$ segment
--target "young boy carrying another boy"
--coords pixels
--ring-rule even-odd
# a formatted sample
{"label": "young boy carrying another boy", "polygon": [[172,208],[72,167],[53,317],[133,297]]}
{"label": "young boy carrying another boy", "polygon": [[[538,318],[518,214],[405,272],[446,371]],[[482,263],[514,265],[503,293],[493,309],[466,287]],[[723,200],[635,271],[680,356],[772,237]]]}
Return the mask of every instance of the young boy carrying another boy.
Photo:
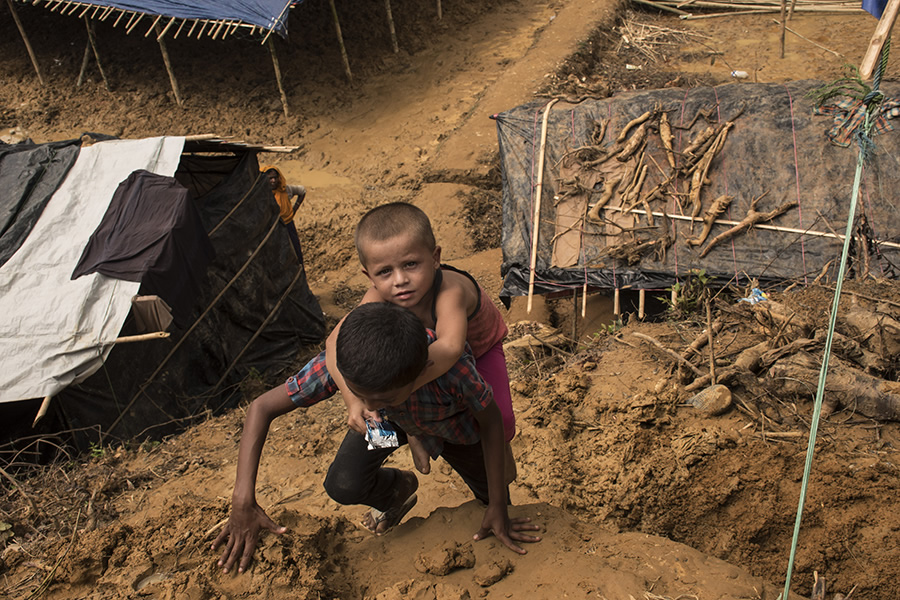
{"label": "young boy carrying another boy", "polygon": [[[509,445],[516,432],[507,368],[502,343],[508,331],[502,315],[472,276],[440,262],[442,248],[437,245],[429,219],[422,210],[408,203],[397,202],[379,206],[366,213],[357,225],[355,241],[363,272],[373,284],[359,304],[378,302],[390,303],[410,309],[427,328],[434,330],[438,339],[428,347],[429,365],[416,380],[415,389],[447,372],[463,353],[468,342],[479,373],[490,386],[503,419],[505,448],[505,468],[507,484],[515,479],[515,465]],[[348,409],[348,424],[354,430],[365,434],[367,419],[378,420],[378,416],[366,413],[363,405],[344,382],[341,370],[334,360],[334,343],[343,324],[339,323],[326,342],[328,368],[338,385]],[[425,475],[430,471],[428,451],[411,435],[409,443],[417,469]]]}
{"label": "young boy carrying another boy", "polygon": [[[435,338],[412,312],[388,303],[371,303],[355,308],[345,319],[336,343],[336,361],[344,374],[344,379],[367,411],[377,412],[396,429],[398,446],[404,444],[407,433],[416,435],[429,452],[443,457],[487,507],[475,541],[493,534],[511,549],[523,555],[526,551],[516,542],[538,542],[541,538],[521,532],[540,529],[527,518],[508,518],[508,495],[503,470],[503,422],[490,390],[475,369],[473,358],[465,352],[444,375],[414,391],[417,379],[429,367],[428,346]],[[287,529],[276,525],[256,502],[255,492],[260,456],[272,419],[300,407],[307,407],[332,396],[338,389],[326,368],[324,351],[310,361],[299,373],[282,385],[258,397],[249,407],[240,443],[231,517],[212,545],[213,550],[224,544],[224,549],[218,563],[227,572],[236,564],[242,573],[250,563],[262,528],[281,535]],[[415,473],[382,467],[385,460],[398,447],[367,448],[367,439],[352,428],[346,435],[326,476],[325,487],[329,496],[340,504],[362,504],[372,507],[385,530],[397,524],[415,503],[418,484]]]}

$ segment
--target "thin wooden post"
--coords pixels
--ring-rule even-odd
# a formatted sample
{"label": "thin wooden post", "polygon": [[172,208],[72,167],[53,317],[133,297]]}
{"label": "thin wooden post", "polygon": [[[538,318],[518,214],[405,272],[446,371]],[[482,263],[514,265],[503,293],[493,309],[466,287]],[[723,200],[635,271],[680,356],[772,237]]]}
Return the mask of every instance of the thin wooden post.
{"label": "thin wooden post", "polygon": [[88,38],[88,42],[93,52],[98,68],[107,90],[111,92],[111,87],[100,62],[100,55],[96,43],[92,25],[86,16],[84,17]]}
{"label": "thin wooden post", "polygon": [[346,49],[344,43],[338,16],[334,0],[329,0],[330,6],[332,13],[339,45],[346,74],[349,81],[352,82],[353,78]]}
{"label": "thin wooden post", "polygon": [[617,317],[621,315],[620,298],[620,290],[617,286],[614,290],[614,306],[613,311],[615,316]]}
{"label": "thin wooden post", "polygon": [[526,313],[530,314],[532,307],[538,243],[540,225],[541,197],[543,177],[543,171],[546,143],[547,126],[551,107],[557,102],[558,98],[554,98],[548,102],[544,109],[542,124],[538,162],[538,170],[536,186],[536,196],[532,227],[532,246],[531,250],[529,284]]}
{"label": "thin wooden post", "polygon": [[638,316],[639,320],[643,320],[645,317],[645,312],[646,290],[642,288],[639,291],[639,305]]}
{"label": "thin wooden post", "polygon": [[785,59],[785,39],[786,17],[786,0],[781,0],[780,7],[781,21],[780,44],[780,58]]}
{"label": "thin wooden post", "polygon": [[289,118],[289,111],[287,98],[282,81],[282,76],[275,48],[273,38],[270,37],[268,41],[268,46],[271,56],[275,73],[277,85],[280,95],[283,108],[284,116]]}
{"label": "thin wooden post", "polygon": [[875,67],[879,60],[884,44],[889,37],[893,26],[898,16],[898,11],[900,11],[900,0],[889,0],[887,5],[884,10],[874,33],[860,67],[860,75],[863,80],[868,80],[872,78],[874,73]]}
{"label": "thin wooden post", "polygon": [[45,416],[49,408],[50,403],[52,396],[49,395],[44,397],[32,425],[33,428],[36,427],[37,423]]}
{"label": "thin wooden post", "polygon": [[81,67],[76,83],[76,87],[81,87],[90,56],[91,50],[90,42],[88,41],[86,44],[82,62]]}
{"label": "thin wooden post", "polygon": [[160,34],[161,32],[158,23],[155,27],[157,35],[157,39],[163,59],[170,81],[171,86],[177,103],[179,107],[183,106],[183,103],[176,78],[173,70],[171,64],[164,39]]}
{"label": "thin wooden post", "polygon": [[13,3],[12,0],[7,0],[7,4],[23,40],[32,63],[37,75],[40,85],[43,86],[44,82],[37,59],[23,26],[19,18]]}
{"label": "thin wooden post", "polygon": [[440,21],[442,20],[442,7],[441,0],[437,0],[437,20]]}
{"label": "thin wooden post", "polygon": [[399,48],[394,23],[392,16],[392,12],[391,7],[390,0],[384,0],[386,12],[392,44],[393,51],[396,55],[399,51]]}

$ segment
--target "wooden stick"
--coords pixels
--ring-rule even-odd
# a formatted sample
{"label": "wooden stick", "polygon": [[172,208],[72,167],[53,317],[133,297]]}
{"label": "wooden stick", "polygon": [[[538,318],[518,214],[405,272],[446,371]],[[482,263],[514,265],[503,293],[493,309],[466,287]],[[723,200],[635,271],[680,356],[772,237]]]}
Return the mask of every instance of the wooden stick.
{"label": "wooden stick", "polygon": [[12,0],[7,0],[7,4],[25,45],[34,68],[40,85],[44,87],[44,82],[37,59],[30,42],[18,15]]}
{"label": "wooden stick", "polygon": [[786,18],[785,20],[786,12],[786,0],[781,0],[780,5],[781,22],[780,41],[780,58],[784,59],[785,55],[785,36]]}
{"label": "wooden stick", "polygon": [[[768,225],[761,223],[757,223],[753,225],[754,229],[759,229],[820,237],[825,237],[837,239],[842,241],[845,235],[818,231],[788,227]],[[670,214],[654,211],[653,216],[662,217],[678,220],[693,221],[691,217],[686,215]],[[875,243],[880,246],[895,248],[900,248],[900,243],[876,240]],[[733,226],[742,223],[739,221],[717,219],[713,222],[716,224]],[[606,206],[602,209],[611,211],[624,212],[624,208],[616,206]],[[645,214],[645,211],[640,209],[632,209],[631,212],[637,214]]]}
{"label": "wooden stick", "polygon": [[639,320],[643,320],[645,316],[645,312],[646,290],[642,288],[639,291],[639,305],[638,316]]}
{"label": "wooden stick", "polygon": [[105,85],[106,89],[111,92],[111,87],[103,69],[100,59],[98,49],[96,43],[92,25],[89,19],[85,18],[85,22],[89,43],[93,51],[94,56],[97,63],[97,66]]}
{"label": "wooden stick", "polygon": [[272,59],[277,85],[279,91],[285,118],[289,117],[289,110],[287,97],[282,82],[282,76],[274,44],[274,39],[270,37],[267,45]]}
{"label": "wooden stick", "polygon": [[144,38],[148,37],[152,32],[156,31],[158,39],[160,37],[159,30],[157,26],[163,15],[157,15],[147,32],[146,32]]}
{"label": "wooden stick", "polygon": [[43,399],[32,425],[33,428],[36,427],[37,423],[45,416],[49,408],[50,403],[52,396],[48,395],[43,398]]}
{"label": "wooden stick", "polygon": [[437,20],[440,21],[442,20],[442,9],[441,0],[437,0]]}
{"label": "wooden stick", "polygon": [[[786,26],[786,30],[791,33],[803,40],[808,42],[813,45],[832,54],[837,57],[841,57],[844,56],[837,52],[825,47],[806,37],[800,34],[794,30]],[[773,19],[773,22],[780,25],[781,24],[777,19]]]}
{"label": "wooden stick", "polygon": [[341,54],[346,74],[349,81],[352,82],[353,78],[346,49],[342,35],[337,11],[334,0],[329,0],[330,7],[332,13]]}
{"label": "wooden stick", "polygon": [[386,12],[389,28],[392,44],[393,51],[394,55],[399,53],[399,48],[393,19],[392,14],[390,0],[384,0]]}
{"label": "wooden stick", "polygon": [[620,288],[616,287],[614,290],[614,309],[613,311],[615,316],[619,316],[621,314],[620,303]]}
{"label": "wooden stick", "polygon": [[122,336],[115,339],[112,343],[117,344],[145,341],[153,339],[162,339],[170,337],[171,333],[164,331],[157,331],[157,332],[128,336]]}
{"label": "wooden stick", "polygon": [[526,312],[530,314],[533,303],[533,295],[536,265],[539,234],[544,161],[546,145],[546,137],[550,108],[559,100],[555,98],[548,102],[544,109],[540,142],[538,162],[538,172],[536,186],[536,196],[532,229],[532,245],[530,261],[529,290],[528,288],[527,307]]}
{"label": "wooden stick", "polygon": [[716,385],[715,355],[714,351],[713,326],[711,316],[711,301],[708,294],[708,289],[707,287],[706,310],[707,329],[709,352],[709,372],[711,385]]}
{"label": "wooden stick", "polygon": [[90,40],[86,44],[82,62],[81,67],[76,83],[77,88],[81,87],[88,63],[91,51]]}
{"label": "wooden stick", "polygon": [[868,80],[873,77],[874,71],[880,57],[885,42],[889,39],[891,31],[900,10],[900,0],[889,0],[870,41],[869,45],[860,67],[860,77],[864,80]]}
{"label": "wooden stick", "polygon": [[652,337],[638,332],[633,332],[632,335],[641,339],[649,342],[673,359],[678,364],[682,364],[688,368],[699,377],[703,377],[704,375],[697,367],[677,354],[662,345],[662,344]]}
{"label": "wooden stick", "polygon": [[164,36],[172,26],[176,19],[175,17],[172,17],[163,29],[158,35],[158,39]]}
{"label": "wooden stick", "polygon": [[177,103],[179,107],[183,106],[183,102],[180,93],[178,85],[169,57],[164,39],[160,34],[159,25],[156,26],[158,38],[157,39],[163,59],[170,81],[171,86]]}
{"label": "wooden stick", "polygon": [[588,288],[587,277],[583,285],[582,302],[581,315],[583,320],[586,318],[586,310],[587,302]]}

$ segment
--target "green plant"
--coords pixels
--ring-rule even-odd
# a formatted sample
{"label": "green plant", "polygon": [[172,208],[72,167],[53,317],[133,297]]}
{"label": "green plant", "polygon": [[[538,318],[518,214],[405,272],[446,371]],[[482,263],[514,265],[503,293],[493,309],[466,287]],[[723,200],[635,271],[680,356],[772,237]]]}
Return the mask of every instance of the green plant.
{"label": "green plant", "polygon": [[95,444],[94,442],[90,442],[89,445],[90,456],[94,459],[98,459],[103,457],[106,453],[106,449],[100,444]]}
{"label": "green plant", "polygon": [[601,336],[616,334],[615,333],[619,330],[625,325],[620,317],[613,322],[608,324],[601,324],[599,329],[594,335],[595,340]]}
{"label": "green plant", "polygon": [[672,318],[680,319],[698,312],[703,307],[704,293],[711,278],[707,274],[705,269],[692,269],[683,282],[676,282],[669,290],[672,296],[664,301],[667,306],[667,311]]}

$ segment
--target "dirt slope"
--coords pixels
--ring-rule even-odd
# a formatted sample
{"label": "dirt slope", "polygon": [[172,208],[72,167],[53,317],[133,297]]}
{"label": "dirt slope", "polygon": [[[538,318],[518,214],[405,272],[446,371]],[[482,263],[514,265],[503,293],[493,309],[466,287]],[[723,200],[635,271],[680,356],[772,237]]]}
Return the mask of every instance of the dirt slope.
{"label": "dirt slope", "polygon": [[[339,400],[276,421],[265,451],[258,490],[261,504],[291,531],[283,537],[265,535],[251,571],[239,577],[219,574],[208,546],[228,509],[243,411],[221,416],[158,445],[98,451],[97,457],[55,467],[4,491],[0,521],[14,526],[0,560],[5,595],[28,598],[45,581],[44,598],[297,598],[467,598],[471,597],[776,598],[783,584],[805,448],[801,437],[768,438],[761,434],[773,422],[734,411],[716,419],[698,416],[670,384],[671,364],[628,337],[638,330],[675,345],[697,333],[697,322],[630,324],[617,337],[600,334],[573,356],[555,352],[510,356],[520,431],[514,443],[521,474],[512,490],[515,515],[529,516],[544,526],[544,541],[520,559],[490,541],[469,543],[480,517],[464,486],[442,463],[421,482],[420,500],[407,522],[385,538],[373,538],[356,527],[360,510],[335,506],[322,492],[321,481],[342,436],[344,417]],[[739,67],[759,81],[839,76],[843,62],[858,63],[875,20],[865,16],[797,17],[790,27],[841,56],[789,36],[785,62],[778,58],[778,28],[759,16],[684,22],[642,15],[631,20],[708,35],[666,40],[652,59],[621,39],[622,6],[613,2],[512,0],[444,3],[444,22],[435,23],[430,3],[393,1],[402,52],[391,54],[379,6],[356,8],[338,3],[356,81],[345,82],[325,3],[304,2],[291,24],[291,41],[278,44],[291,104],[291,118],[283,117],[266,52],[249,42],[170,44],[187,106],[176,108],[152,41],[103,26],[97,32],[113,92],[108,92],[93,65],[82,88],[74,87],[84,46],[84,29],[38,9],[20,12],[29,31],[54,31],[38,48],[50,85],[39,89],[10,18],[0,19],[0,126],[42,142],[96,131],[128,137],[213,132],[255,141],[301,146],[295,156],[273,156],[291,181],[306,184],[310,193],[297,222],[303,236],[311,282],[332,321],[352,307],[367,285],[357,266],[349,233],[359,215],[376,204],[399,199],[413,201],[430,213],[446,259],[474,274],[495,298],[499,287],[499,177],[495,169],[496,137],[489,115],[551,89],[572,96],[642,87],[722,83]],[[842,416],[825,428],[796,564],[795,589],[808,595],[815,570],[829,580],[829,594],[859,586],[853,597],[897,598],[897,525],[890,502],[898,490],[896,426]],[[784,399],[767,410],[780,426],[802,431],[811,407]],[[442,576],[416,569],[436,548],[476,561]],[[544,318],[567,333],[573,329],[570,301],[542,305]],[[247,400],[284,376],[247,382]],[[575,337],[592,336],[601,327],[577,321]],[[506,575],[489,587],[480,584],[492,568]],[[511,325],[525,317],[516,305],[507,317]]]}

